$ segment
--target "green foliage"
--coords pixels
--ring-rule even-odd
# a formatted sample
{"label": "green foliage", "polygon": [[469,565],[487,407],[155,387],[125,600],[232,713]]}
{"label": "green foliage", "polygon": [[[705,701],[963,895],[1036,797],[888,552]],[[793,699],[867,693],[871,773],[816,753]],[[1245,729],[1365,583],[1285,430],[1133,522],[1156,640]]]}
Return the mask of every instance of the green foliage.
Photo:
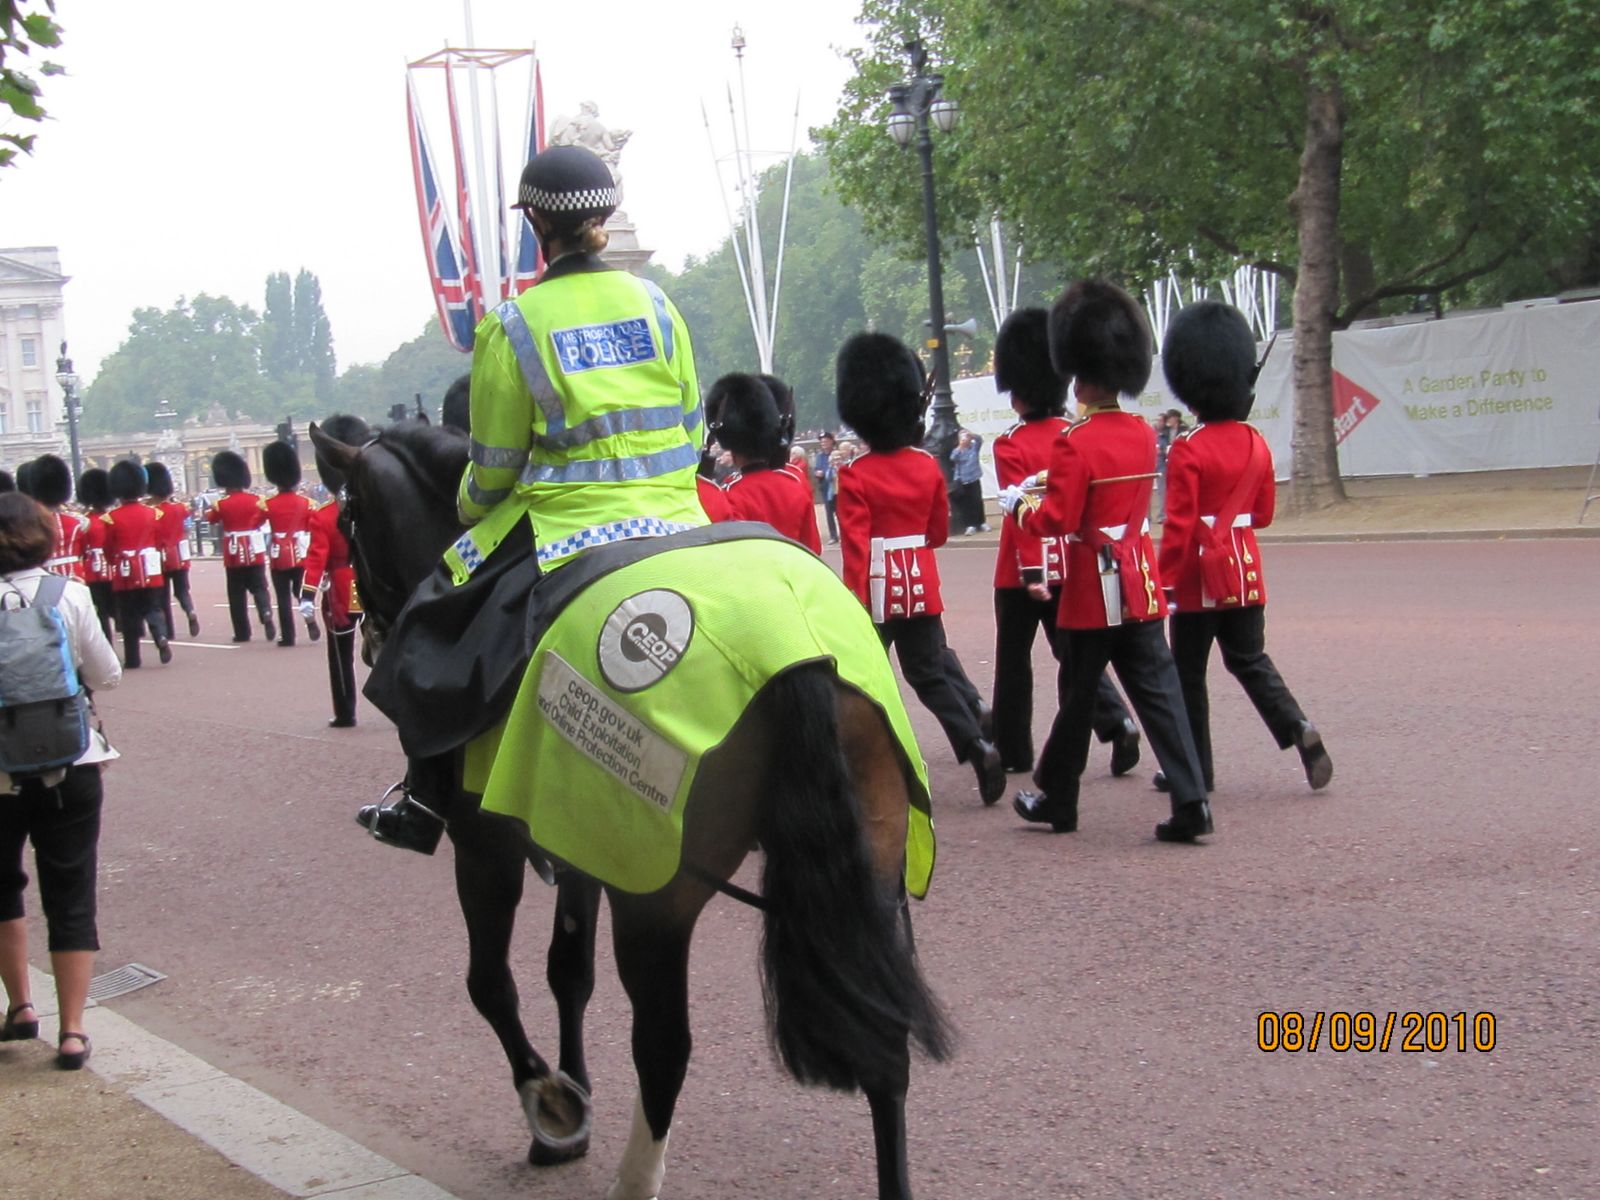
{"label": "green foliage", "polygon": [[401,402],[412,408],[419,393],[431,420],[437,420],[444,393],[455,379],[470,370],[470,357],[454,349],[440,330],[437,320],[430,317],[417,336],[399,347],[378,366],[365,365],[348,368],[338,379],[333,392],[333,404],[321,410],[324,414],[334,411],[349,412],[369,420],[385,421],[390,407]]}
{"label": "green foliage", "polygon": [[[43,12],[24,13],[30,0],[0,0],[0,108],[21,119],[36,122],[43,121],[47,115],[39,100],[41,88],[32,76],[15,65],[16,55],[30,55],[32,47],[53,48],[60,45],[62,31],[51,15],[55,10],[54,0],[43,0]],[[37,135],[0,132],[0,167],[11,165],[19,153],[31,153]],[[45,60],[39,64],[39,75],[48,76],[64,73],[59,65]]]}

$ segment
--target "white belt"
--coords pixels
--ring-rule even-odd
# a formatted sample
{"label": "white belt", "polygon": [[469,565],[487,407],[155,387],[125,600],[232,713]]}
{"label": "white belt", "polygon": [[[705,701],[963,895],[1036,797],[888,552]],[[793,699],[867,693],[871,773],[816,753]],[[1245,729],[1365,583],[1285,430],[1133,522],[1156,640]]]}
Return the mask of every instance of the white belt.
{"label": "white belt", "polygon": [[885,552],[926,547],[926,535],[908,535],[906,536],[872,539],[874,543],[881,543],[881,547]]}
{"label": "white belt", "polygon": [[61,556],[52,558],[46,560],[44,566],[48,568],[81,562],[80,556]]}
{"label": "white belt", "polygon": [[[1248,513],[1240,513],[1232,523],[1231,528],[1250,528],[1252,524],[1252,515]],[[1207,515],[1200,518],[1207,527],[1214,527],[1217,519],[1215,515]]]}
{"label": "white belt", "polygon": [[[1111,541],[1120,541],[1128,530],[1125,523],[1120,525],[1099,528],[1098,532]],[[1081,543],[1084,539],[1076,533],[1068,533],[1067,542]],[[1148,533],[1150,529],[1150,522],[1146,518],[1141,527],[1140,533]]]}

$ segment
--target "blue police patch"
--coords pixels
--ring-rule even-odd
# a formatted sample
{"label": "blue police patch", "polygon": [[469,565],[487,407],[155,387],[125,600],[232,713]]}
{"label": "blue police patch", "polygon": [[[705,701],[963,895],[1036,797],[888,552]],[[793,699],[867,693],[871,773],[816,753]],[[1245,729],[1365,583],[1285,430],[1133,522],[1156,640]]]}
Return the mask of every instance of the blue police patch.
{"label": "blue police patch", "polygon": [[641,317],[607,324],[585,326],[553,331],[551,335],[560,368],[564,374],[569,375],[594,369],[626,366],[655,359],[659,356],[646,318]]}

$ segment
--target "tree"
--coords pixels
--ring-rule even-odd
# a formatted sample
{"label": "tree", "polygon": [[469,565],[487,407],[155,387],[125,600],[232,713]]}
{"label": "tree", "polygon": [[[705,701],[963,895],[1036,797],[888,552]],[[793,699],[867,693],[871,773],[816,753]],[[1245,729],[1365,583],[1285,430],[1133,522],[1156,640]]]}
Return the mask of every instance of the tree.
{"label": "tree", "polygon": [[294,342],[300,370],[310,377],[314,393],[320,402],[331,399],[337,372],[331,326],[322,305],[319,280],[312,272],[302,268],[295,278],[293,301]]}
{"label": "tree", "polygon": [[898,181],[880,141],[883,89],[903,72],[897,49],[908,32],[922,33],[947,65],[947,89],[964,107],[963,129],[942,147],[941,200],[956,218],[975,219],[995,205],[1025,229],[1030,246],[1088,273],[1118,276],[1137,286],[1174,269],[1187,277],[1215,278],[1241,260],[1282,275],[1294,285],[1296,419],[1292,505],[1309,509],[1342,499],[1332,419],[1331,334],[1358,317],[1410,307],[1428,296],[1452,300],[1536,262],[1553,262],[1592,242],[1600,196],[1592,164],[1600,147],[1600,118],[1590,100],[1600,76],[1593,50],[1600,33],[1600,7],[1578,0],[868,0],[862,14],[875,31],[825,142],[845,199],[861,207],[871,227],[904,237],[905,214],[893,202]]}
{"label": "tree", "polygon": [[[40,122],[48,116],[39,101],[41,89],[32,76],[15,66],[15,55],[30,55],[31,47],[52,48],[60,45],[62,31],[51,15],[55,10],[54,0],[43,0],[44,12],[22,13],[29,0],[0,0],[0,103],[14,115],[27,121]],[[12,165],[18,153],[31,153],[37,135],[0,132],[0,167]],[[63,73],[63,69],[54,62],[40,62],[39,73],[46,77]]]}
{"label": "tree", "polygon": [[261,364],[264,372],[271,380],[284,380],[299,373],[302,367],[296,344],[293,285],[287,272],[274,272],[266,278],[264,309],[260,328]]}

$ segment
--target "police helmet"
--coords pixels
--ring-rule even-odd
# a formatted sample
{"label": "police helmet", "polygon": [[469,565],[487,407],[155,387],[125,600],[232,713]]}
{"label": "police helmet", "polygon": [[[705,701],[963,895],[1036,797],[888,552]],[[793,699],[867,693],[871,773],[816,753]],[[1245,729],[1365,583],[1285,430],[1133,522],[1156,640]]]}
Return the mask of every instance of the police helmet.
{"label": "police helmet", "polygon": [[575,144],[548,148],[538,153],[524,166],[519,185],[517,202],[511,207],[535,211],[545,217],[557,233],[570,232],[589,221],[603,221],[616,210],[618,203],[615,181],[607,164],[590,150]]}

